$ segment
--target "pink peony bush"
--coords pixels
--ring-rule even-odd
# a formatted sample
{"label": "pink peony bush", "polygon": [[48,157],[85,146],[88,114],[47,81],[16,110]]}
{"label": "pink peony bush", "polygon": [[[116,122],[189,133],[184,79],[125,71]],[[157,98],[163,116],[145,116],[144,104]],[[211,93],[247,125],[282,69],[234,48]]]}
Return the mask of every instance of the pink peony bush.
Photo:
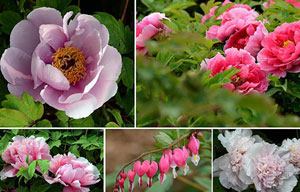
{"label": "pink peony bush", "polygon": [[73,154],[69,152],[68,155],[62,155],[58,154],[51,159],[50,164],[49,172],[54,173],[54,178],[53,178],[46,174],[44,179],[50,184],[56,183],[60,183],[65,186],[63,192],[87,192],[90,190],[86,186],[98,183],[100,174],[97,168],[93,165],[86,159],[82,157],[76,158]]}
{"label": "pink peony bush", "polygon": [[63,110],[70,117],[77,119],[89,116],[94,110],[100,107],[108,100],[116,94],[117,90],[117,80],[121,72],[122,62],[120,53],[114,48],[108,45],[109,37],[108,31],[104,25],[100,24],[98,20],[89,15],[81,14],[77,14],[73,20],[69,21],[73,12],[66,13],[63,19],[60,12],[51,8],[37,8],[27,15],[27,20],[20,21],[13,29],[10,36],[10,48],[6,49],[2,56],[0,64],[2,74],[9,83],[8,88],[11,93],[20,97],[24,91],[33,96],[36,100],[49,105],[59,110]]}
{"label": "pink peony bush", "polygon": [[[290,3],[295,6],[295,7],[300,8],[300,2],[295,0],[284,0],[289,3]],[[270,0],[270,3],[267,2],[263,3],[263,6],[266,8],[270,7],[269,6],[274,4],[276,2],[274,0]]]}
{"label": "pink peony bush", "polygon": [[300,50],[299,45],[300,39],[299,37],[300,21],[292,23],[285,23],[278,27],[272,32],[266,36],[262,42],[263,49],[259,53],[257,57],[260,67],[264,70],[276,76],[285,77],[287,72],[291,72],[293,73],[300,72]]}
{"label": "pink peony bush", "polygon": [[164,23],[161,22],[162,19],[167,19],[163,13],[153,13],[149,15],[145,17],[144,17],[142,21],[137,23],[136,26],[136,51],[141,52],[139,53],[146,54],[147,52],[147,50],[145,46],[145,42],[150,39],[156,35],[160,33],[164,34],[169,33],[171,33],[171,29],[167,27]]}
{"label": "pink peony bush", "polygon": [[0,172],[0,176],[1,180],[6,178],[9,177],[15,177],[17,174],[20,168],[23,167],[27,168],[28,166],[27,161],[26,163],[27,154],[28,156],[28,161],[29,163],[35,160],[42,159],[50,160],[51,158],[50,152],[49,149],[49,145],[46,143],[44,138],[40,137],[36,138],[33,136],[26,138],[22,136],[15,136],[12,143],[10,143],[2,154],[1,157],[3,161],[10,165],[6,167]]}
{"label": "pink peony bush", "polygon": [[210,76],[212,77],[219,73],[231,68],[235,68],[241,70],[237,74],[231,77],[231,82],[222,86],[224,87],[242,94],[247,94],[255,92],[263,93],[267,90],[268,86],[267,74],[261,70],[260,66],[255,63],[255,58],[250,55],[250,53],[244,50],[239,50],[235,48],[230,48],[225,51],[225,58],[219,53],[211,59],[206,59],[206,61],[203,61],[201,65],[201,69],[206,70],[212,70]]}

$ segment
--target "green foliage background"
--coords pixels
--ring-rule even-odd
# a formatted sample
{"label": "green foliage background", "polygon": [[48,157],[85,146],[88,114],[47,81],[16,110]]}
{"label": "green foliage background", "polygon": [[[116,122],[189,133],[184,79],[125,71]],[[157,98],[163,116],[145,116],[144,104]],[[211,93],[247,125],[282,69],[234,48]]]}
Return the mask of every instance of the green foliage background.
{"label": "green foliage background", "polygon": [[[108,28],[110,35],[110,39],[109,44],[115,47],[122,55],[123,65],[121,74],[118,83],[118,90],[117,94],[87,118],[75,120],[67,117],[64,112],[58,111],[45,104],[34,103],[32,97],[25,94],[22,101],[12,95],[8,95],[7,84],[6,80],[0,74],[0,104],[0,126],[9,127],[28,127],[26,126],[49,127],[53,126],[60,127],[106,127],[132,127],[134,119],[134,96],[133,92],[134,84],[134,36],[133,32],[134,22],[133,0],[129,2],[127,9],[125,9],[126,0],[99,1],[87,0],[83,1],[75,0],[0,0],[0,56],[9,45],[9,35],[14,26],[20,21],[26,18],[27,14],[31,12],[34,8],[43,7],[51,7],[61,11],[62,16],[69,11],[73,11],[74,15],[79,12],[92,15]],[[123,21],[120,20],[124,12]]]}
{"label": "green foliage background", "polygon": [[[0,130],[0,156],[6,148],[9,142],[13,142],[12,138],[17,135],[28,137],[32,135],[36,137],[42,137],[46,139],[46,143],[50,146],[50,153],[53,157],[57,154],[68,154],[69,151],[77,157],[84,157],[91,163],[97,167],[100,173],[100,177],[101,181],[98,183],[89,187],[92,192],[99,192],[103,191],[103,159],[104,157],[103,130],[82,130],[78,129],[66,130],[61,129],[55,130],[39,129],[41,130],[25,129],[14,129],[10,130]],[[58,183],[50,185],[36,172],[28,179],[27,179],[29,172],[27,169],[19,169],[18,177],[8,178],[4,180],[0,180],[0,191],[6,192],[17,188],[17,192],[30,192],[37,191],[41,192],[52,191],[62,191],[64,186]],[[0,170],[1,170],[8,165],[0,157]]]}
{"label": "green foliage background", "polygon": [[[170,20],[162,21],[174,32],[170,34],[159,35],[146,43],[149,53],[145,56],[137,53],[137,126],[236,126],[299,126],[299,120],[300,102],[298,92],[300,93],[300,86],[299,74],[288,74],[286,78],[279,79],[269,75],[270,85],[265,95],[254,94],[245,96],[236,94],[220,87],[230,81],[230,77],[234,75],[236,71],[226,71],[210,79],[209,72],[200,72],[200,64],[206,58],[211,58],[219,52],[223,54],[224,43],[216,40],[209,40],[205,38],[205,32],[213,25],[221,23],[214,19],[234,4],[222,6],[216,10],[216,15],[207,20],[205,24],[200,23],[203,15],[208,13],[211,8],[222,3],[221,1],[173,0],[160,0],[156,1],[150,0],[137,0],[138,21],[150,13],[157,12],[165,13]],[[291,22],[298,21],[300,10],[292,5],[281,0],[277,0],[275,4],[266,9],[261,6],[264,1],[235,0],[235,3],[243,3],[249,5],[260,13],[258,20],[267,19],[270,23],[265,25],[270,33],[278,26],[284,22]]]}

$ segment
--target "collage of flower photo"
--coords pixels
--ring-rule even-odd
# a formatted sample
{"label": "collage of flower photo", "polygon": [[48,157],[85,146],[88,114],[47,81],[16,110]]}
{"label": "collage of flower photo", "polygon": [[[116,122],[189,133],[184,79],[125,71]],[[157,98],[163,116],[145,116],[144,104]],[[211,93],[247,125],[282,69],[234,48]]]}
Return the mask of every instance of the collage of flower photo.
{"label": "collage of flower photo", "polygon": [[299,174],[300,168],[300,0],[83,0],[0,0],[0,192],[188,192],[296,192],[300,190]]}

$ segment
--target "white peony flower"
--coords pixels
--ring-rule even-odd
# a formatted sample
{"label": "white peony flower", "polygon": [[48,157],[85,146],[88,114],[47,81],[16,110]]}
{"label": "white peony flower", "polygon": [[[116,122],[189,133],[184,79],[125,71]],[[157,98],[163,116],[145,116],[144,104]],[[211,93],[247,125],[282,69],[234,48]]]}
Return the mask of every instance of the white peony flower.
{"label": "white peony flower", "polygon": [[238,129],[232,132],[226,131],[224,137],[221,133],[218,137],[222,144],[226,149],[228,153],[214,160],[214,176],[219,178],[220,182],[225,188],[229,189],[231,188],[237,191],[242,191],[246,189],[248,185],[253,183],[250,177],[246,175],[245,171],[242,167],[242,163],[245,155],[253,144],[257,142],[261,142],[263,140],[257,136],[252,136],[252,130],[244,130]]}
{"label": "white peony flower", "polygon": [[292,164],[289,163],[289,159],[284,156],[282,156],[278,150],[278,148],[275,144],[271,144],[264,142],[259,143],[255,143],[248,151],[245,155],[243,161],[242,166],[246,173],[246,175],[250,177],[256,187],[256,191],[261,192],[291,192],[297,184],[297,180],[295,176],[295,170]]}
{"label": "white peony flower", "polygon": [[291,141],[291,139],[287,139],[282,142],[282,146],[279,149],[279,153],[280,153],[286,158],[288,158],[290,163],[295,167],[297,174],[299,174],[300,172],[300,139],[293,138]]}

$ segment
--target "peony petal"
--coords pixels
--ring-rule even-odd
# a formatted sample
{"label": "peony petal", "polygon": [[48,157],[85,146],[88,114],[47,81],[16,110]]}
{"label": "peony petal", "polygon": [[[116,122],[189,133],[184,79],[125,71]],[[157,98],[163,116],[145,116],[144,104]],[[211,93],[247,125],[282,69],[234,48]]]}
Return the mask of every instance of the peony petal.
{"label": "peony petal", "polygon": [[65,35],[66,33],[67,38],[69,38],[68,29],[68,22],[71,17],[73,14],[73,12],[71,11],[69,12],[68,12],[64,15],[63,20],[63,28]]}
{"label": "peony petal", "polygon": [[63,91],[57,90],[56,90],[50,86],[46,85],[44,89],[41,92],[41,96],[47,104],[59,110],[65,110],[65,106],[64,104],[60,104],[58,101],[59,96],[63,93]]}
{"label": "peony petal", "polygon": [[51,8],[41,7],[43,8],[39,8],[35,9],[27,15],[28,20],[31,22],[38,28],[43,24],[55,24],[61,26],[62,26],[63,22],[61,14],[59,11],[53,8]]}
{"label": "peony petal", "polygon": [[64,41],[65,43],[68,39],[64,32],[63,28],[59,26],[51,24],[46,24],[48,25],[41,25],[39,29],[40,37],[42,39],[40,40],[45,42],[49,45],[55,50],[56,50],[59,48],[64,46]]}
{"label": "peony petal", "polygon": [[0,173],[0,179],[3,180],[7,178],[8,177],[13,177],[17,175],[18,170],[11,166],[7,166],[9,167],[5,167]]}
{"label": "peony petal", "polygon": [[38,28],[34,26],[31,22],[27,20],[24,20],[16,24],[11,33],[10,38],[10,45],[11,47],[15,47],[20,49],[27,53],[27,54],[31,56],[35,48],[38,44],[40,42]]}
{"label": "peony petal", "polygon": [[103,80],[110,80],[115,81],[118,79],[121,72],[122,64],[122,59],[120,53],[114,47],[108,46],[106,49],[105,54],[101,60],[100,65],[104,66],[104,68],[101,73],[100,75],[100,79]]}

